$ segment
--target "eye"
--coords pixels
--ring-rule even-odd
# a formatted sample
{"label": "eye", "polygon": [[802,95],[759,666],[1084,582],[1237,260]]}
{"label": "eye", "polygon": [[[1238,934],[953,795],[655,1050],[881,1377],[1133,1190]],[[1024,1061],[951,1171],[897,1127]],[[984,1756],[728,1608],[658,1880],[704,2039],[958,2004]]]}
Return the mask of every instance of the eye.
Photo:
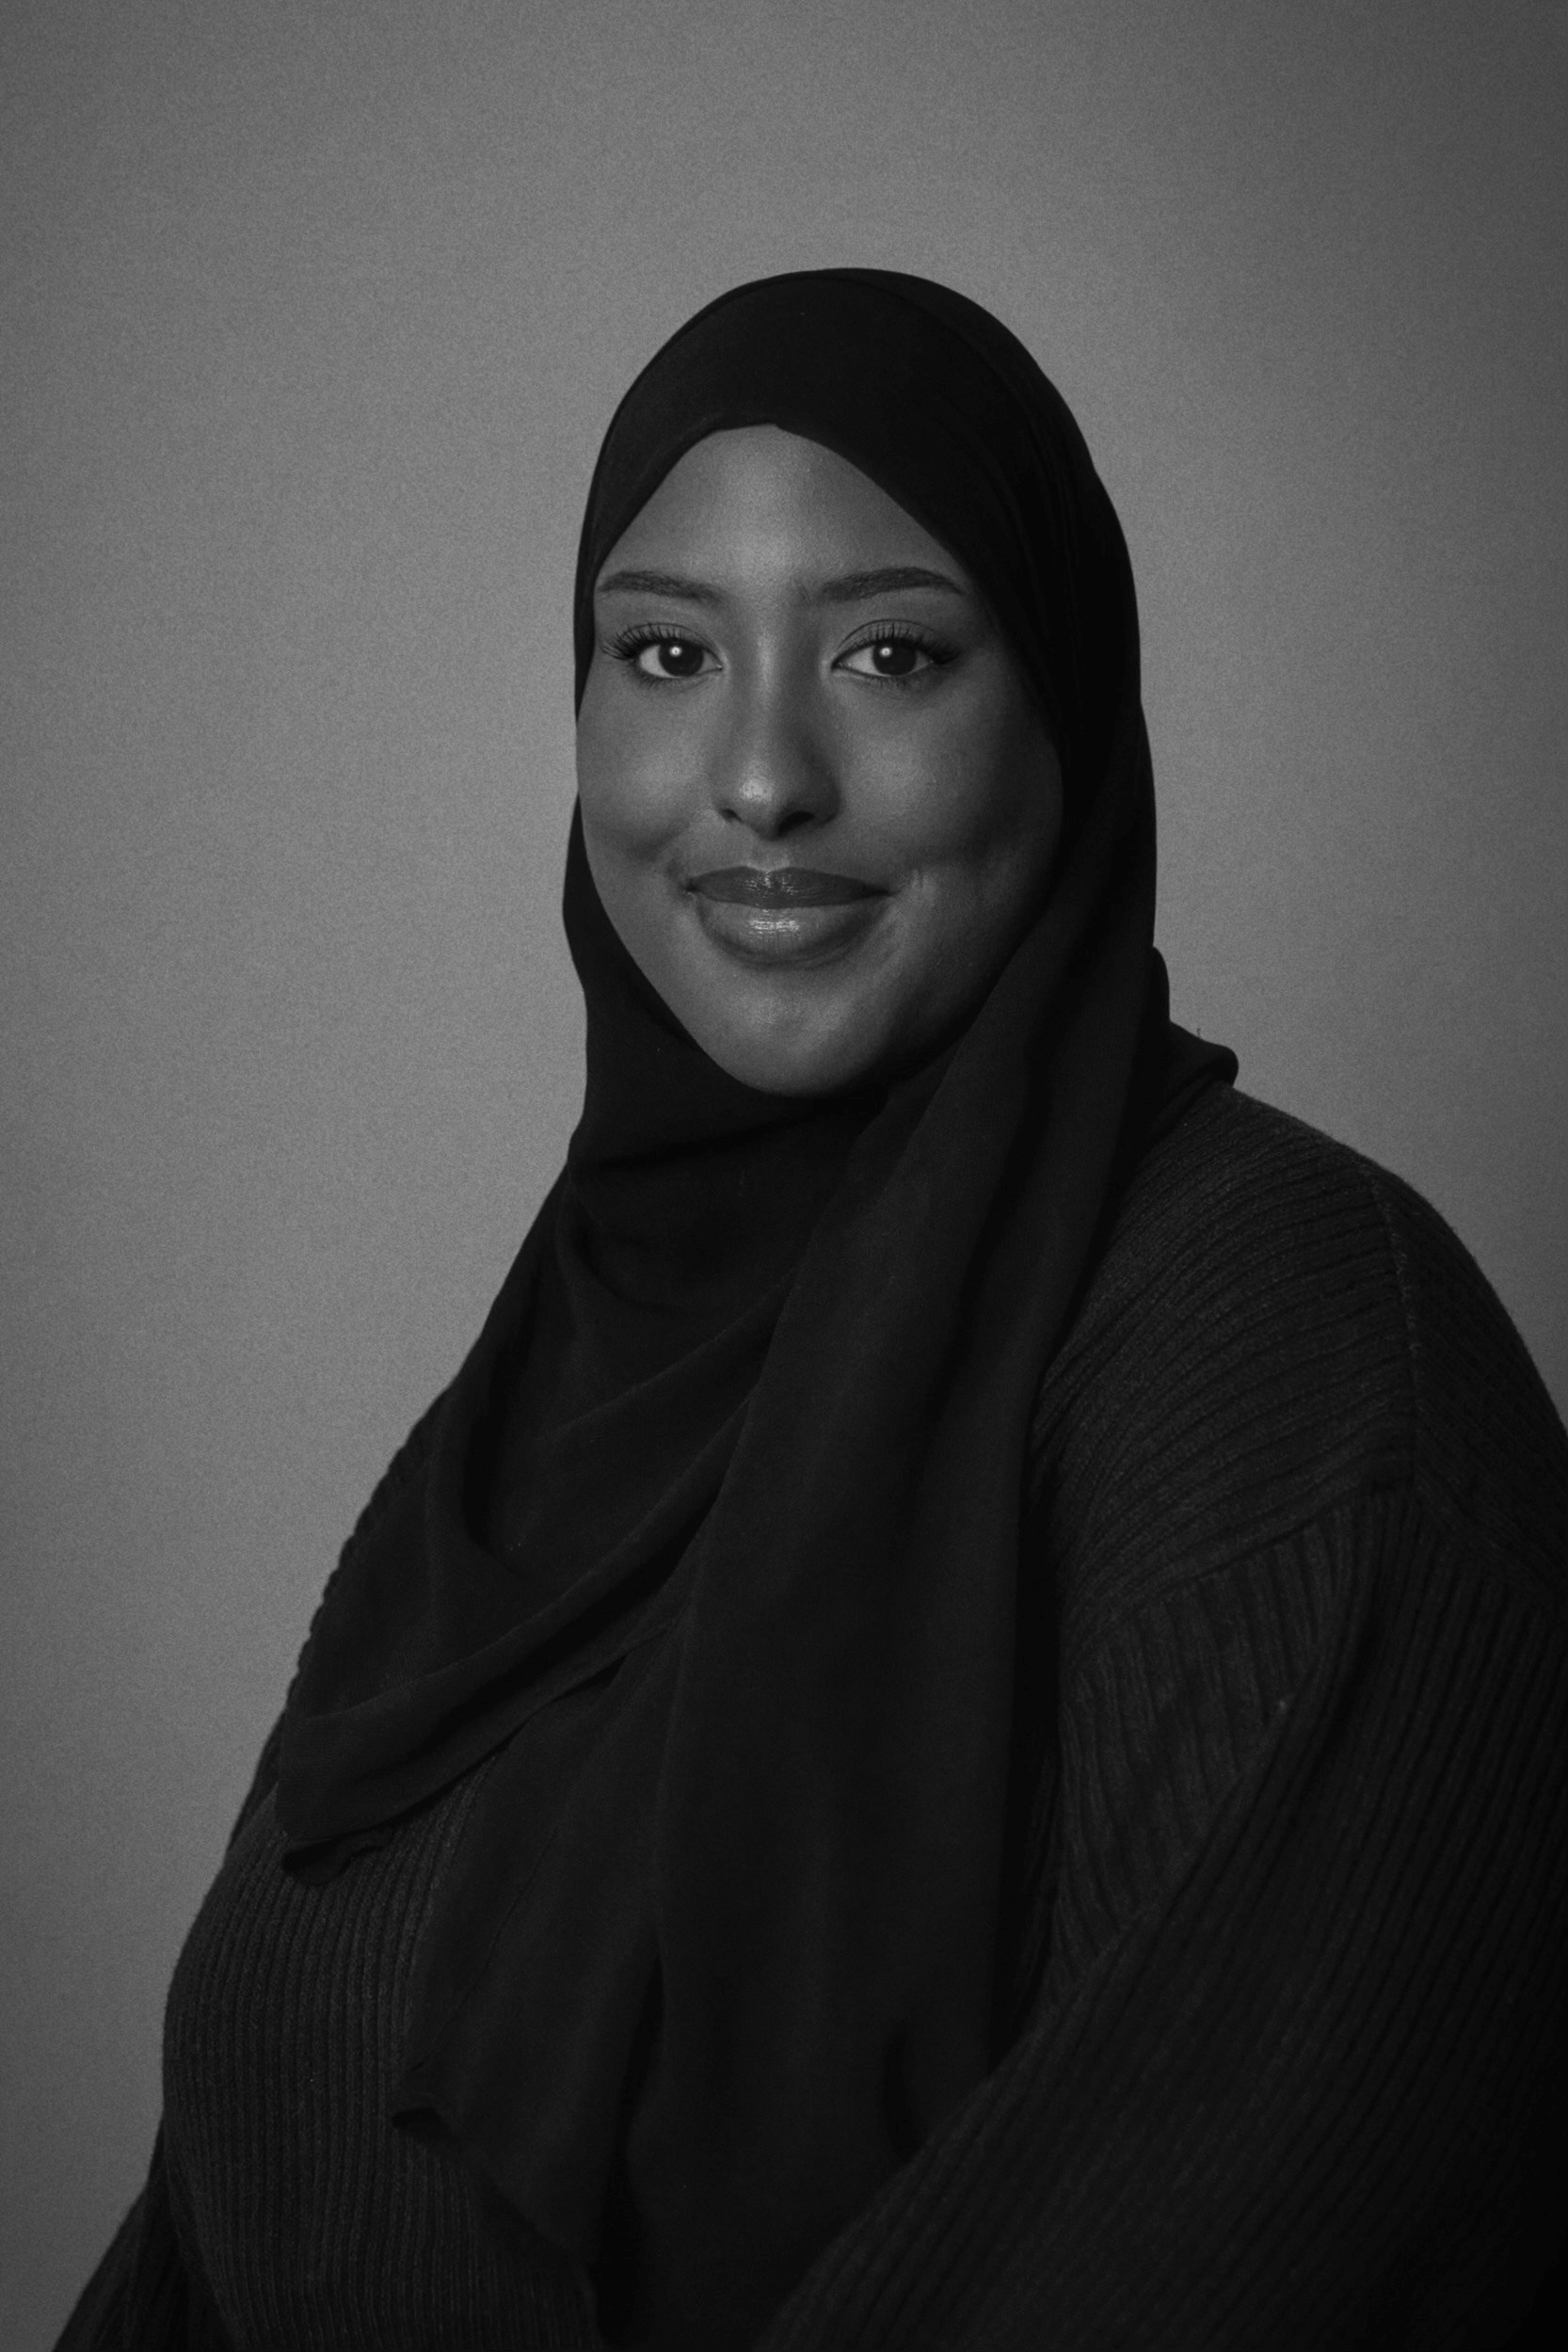
{"label": "eye", "polygon": [[924,632],[907,624],[883,624],[840,656],[836,664],[855,675],[900,684],[942,665],[953,657]]}
{"label": "eye", "polygon": [[688,680],[703,674],[705,666],[717,667],[709,648],[699,641],[674,629],[646,623],[626,632],[613,641],[607,648],[616,659],[628,663],[638,677],[656,683]]}

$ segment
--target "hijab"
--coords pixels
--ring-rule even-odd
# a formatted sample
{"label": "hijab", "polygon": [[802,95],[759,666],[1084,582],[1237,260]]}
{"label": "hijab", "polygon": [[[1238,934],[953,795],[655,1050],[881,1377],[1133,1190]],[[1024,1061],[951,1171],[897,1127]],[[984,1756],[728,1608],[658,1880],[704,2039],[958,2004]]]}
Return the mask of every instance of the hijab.
{"label": "hijab", "polygon": [[565,1161],[467,1361],[409,1437],[352,1534],[313,1624],[286,1709],[278,1805],[297,1875],[326,1875],[483,1763],[466,1829],[428,1925],[394,2112],[407,2127],[455,2140],[498,2225],[520,2218],[565,2248],[596,2282],[601,2326],[622,2340],[693,2347],[745,2344],[810,2261],[996,2063],[1019,1616],[1045,1569],[1023,1546],[1032,1411],[1134,1158],[1234,1061],[1173,1029],[1153,934],[1156,835],[1131,571],[1116,519],[1070,412],[1020,344],[991,316],[946,287],[892,273],[832,269],[743,285],[698,312],[643,370],[612,420],[590,488],[576,575],[577,698],[594,655],[593,584],[612,547],[683,453],[712,431],[766,422],[812,439],[856,465],[952,552],[987,600],[1062,756],[1068,820],[1041,905],[964,1031],[916,1070],[828,1100],[768,1096],[728,1078],[695,1044],[623,949],[595,892],[575,816],[567,856],[564,918],[588,1015],[584,1108]]}

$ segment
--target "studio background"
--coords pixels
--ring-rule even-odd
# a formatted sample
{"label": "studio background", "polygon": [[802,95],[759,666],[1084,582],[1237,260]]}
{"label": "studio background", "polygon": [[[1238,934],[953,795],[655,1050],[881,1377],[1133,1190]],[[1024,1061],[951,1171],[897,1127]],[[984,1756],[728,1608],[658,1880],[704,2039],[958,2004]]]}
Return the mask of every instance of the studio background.
{"label": "studio background", "polygon": [[556,912],[572,780],[568,600],[575,535],[593,455],[616,398],[666,333],[724,286],[768,270],[853,261],[934,274],[989,304],[1029,343],[1077,411],[1127,530],[1140,587],[1161,831],[1160,931],[1178,1018],[1238,1048],[1244,1085],[1372,1154],[1436,1202],[1496,1284],[1560,1402],[1568,1402],[1568,814],[1564,663],[1568,41],[1560,5],[1476,0],[273,0],[265,7],[7,2],[3,14],[4,856],[0,858],[4,1218],[0,2341],[44,2347],[138,2184],[155,2124],[163,1992],[341,1541],[392,1446],[462,1355],[562,1154],[577,1108],[581,1013]]}

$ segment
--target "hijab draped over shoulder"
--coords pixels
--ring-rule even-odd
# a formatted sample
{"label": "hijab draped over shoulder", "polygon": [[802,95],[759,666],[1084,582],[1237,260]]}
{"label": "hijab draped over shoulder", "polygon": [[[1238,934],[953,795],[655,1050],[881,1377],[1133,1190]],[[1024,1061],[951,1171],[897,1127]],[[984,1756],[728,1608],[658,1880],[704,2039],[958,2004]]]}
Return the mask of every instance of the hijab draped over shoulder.
{"label": "hijab draped over shoulder", "polygon": [[314,1622],[286,1712],[279,1805],[298,1875],[329,1874],[458,1777],[488,1766],[429,1929],[395,2109],[407,2128],[451,2135],[497,2219],[519,2215],[582,2262],[611,2333],[680,2347],[745,2344],[808,2263],[994,2065],[1004,2035],[1009,1800],[1016,1773],[1018,1625],[1044,1569],[1021,1545],[1032,1406],[1093,1264],[1119,1181],[1144,1144],[1235,1064],[1172,1028],[1154,935],[1155,827],[1132,578],[1116,518],[1065,405],[1011,333],[963,296],[913,277],[845,269],[773,278],[725,295],[680,330],[631,387],[605,437],[583,526],[574,606],[578,698],[594,654],[593,584],[613,545],[683,453],[712,431],[767,422],[848,458],[951,550],[985,599],[1044,713],[1064,763],[1067,825],[1044,901],[967,1028],[918,1070],[831,1100],[769,1096],[728,1078],[692,1041],[623,950],[596,895],[575,818],[566,863],[565,922],[588,1008],[585,1104],[566,1160],[469,1357],[406,1444],[353,1533]]}

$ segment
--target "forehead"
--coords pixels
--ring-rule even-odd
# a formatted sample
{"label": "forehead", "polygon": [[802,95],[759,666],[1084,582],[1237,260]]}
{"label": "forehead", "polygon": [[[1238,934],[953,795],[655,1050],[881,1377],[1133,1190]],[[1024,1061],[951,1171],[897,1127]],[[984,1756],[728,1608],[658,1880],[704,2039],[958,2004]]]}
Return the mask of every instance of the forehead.
{"label": "forehead", "polygon": [[728,429],[707,436],[679,459],[607,555],[601,570],[633,564],[652,569],[718,571],[849,569],[890,565],[927,566],[954,573],[954,557],[914,517],[849,460],[813,440],[771,424]]}

